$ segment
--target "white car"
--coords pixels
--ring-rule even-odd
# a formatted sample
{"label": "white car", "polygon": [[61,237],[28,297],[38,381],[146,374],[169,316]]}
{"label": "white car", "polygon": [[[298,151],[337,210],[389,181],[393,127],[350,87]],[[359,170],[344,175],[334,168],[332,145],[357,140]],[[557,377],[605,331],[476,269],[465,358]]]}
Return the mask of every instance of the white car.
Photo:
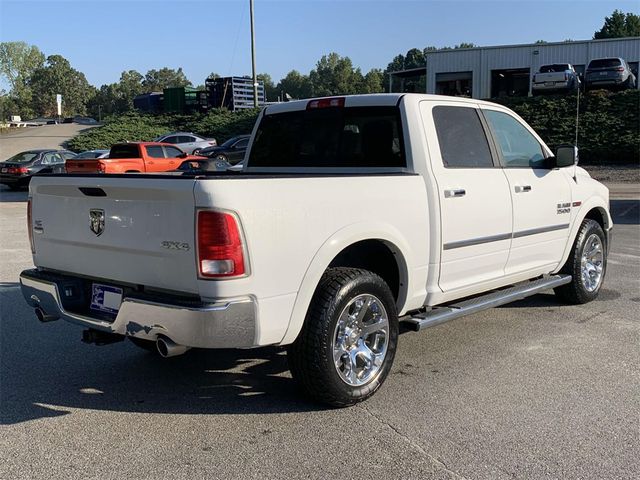
{"label": "white car", "polygon": [[163,135],[153,140],[156,142],[169,143],[176,146],[186,153],[196,155],[203,149],[218,145],[217,142],[214,138],[206,138],[190,132],[175,132]]}
{"label": "white car", "polygon": [[603,283],[612,226],[607,189],[576,165],[575,147],[559,147],[555,155],[521,118],[503,106],[477,100],[415,94],[387,94],[314,99],[267,106],[257,120],[242,171],[187,174],[34,177],[30,185],[29,228],[35,268],[21,273],[22,294],[43,322],[61,318],[85,327],[84,341],[104,344],[128,338],[143,348],[156,348],[164,357],[183,353],[189,348],[246,348],[270,345],[287,345],[292,375],[312,397],[332,405],[347,406],[368,398],[381,386],[393,365],[400,321],[417,330],[553,288],[563,302],[582,303],[595,299]]}

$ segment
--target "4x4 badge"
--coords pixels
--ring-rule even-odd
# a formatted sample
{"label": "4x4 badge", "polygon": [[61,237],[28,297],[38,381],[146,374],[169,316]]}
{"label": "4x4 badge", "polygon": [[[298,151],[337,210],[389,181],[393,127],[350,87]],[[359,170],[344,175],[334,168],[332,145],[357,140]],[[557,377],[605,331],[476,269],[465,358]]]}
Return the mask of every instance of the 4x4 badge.
{"label": "4x4 badge", "polygon": [[89,213],[90,219],[90,229],[96,236],[100,236],[103,232],[105,228],[105,219],[104,210],[100,209],[90,209]]}

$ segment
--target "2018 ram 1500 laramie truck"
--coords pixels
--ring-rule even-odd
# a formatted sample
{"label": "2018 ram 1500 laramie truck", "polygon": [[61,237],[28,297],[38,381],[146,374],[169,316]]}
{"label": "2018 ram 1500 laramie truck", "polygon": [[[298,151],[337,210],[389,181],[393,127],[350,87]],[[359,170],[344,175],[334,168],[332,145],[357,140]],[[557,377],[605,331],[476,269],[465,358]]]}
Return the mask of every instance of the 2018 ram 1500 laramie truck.
{"label": "2018 ram 1500 laramie truck", "polygon": [[267,106],[258,117],[242,171],[192,175],[55,175],[35,177],[30,186],[29,225],[35,268],[21,273],[22,293],[41,321],[64,319],[86,327],[83,340],[100,344],[128,338],[140,347],[157,349],[163,357],[182,353],[189,348],[244,348],[271,345],[287,346],[292,375],[313,398],[337,406],[351,405],[372,395],[386,379],[395,355],[400,321],[418,330],[477,310],[503,304],[551,288],[566,302],[583,303],[595,299],[604,280],[611,222],[607,189],[576,165],[575,147],[559,147],[555,155],[522,119],[505,107],[476,100],[414,94],[387,94],[314,99]]}

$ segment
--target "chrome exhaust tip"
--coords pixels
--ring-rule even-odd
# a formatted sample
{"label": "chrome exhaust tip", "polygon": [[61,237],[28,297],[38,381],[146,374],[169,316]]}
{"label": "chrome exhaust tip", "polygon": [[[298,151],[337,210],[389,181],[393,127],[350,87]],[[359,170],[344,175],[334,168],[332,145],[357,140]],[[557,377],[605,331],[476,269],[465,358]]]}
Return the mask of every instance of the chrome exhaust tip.
{"label": "chrome exhaust tip", "polygon": [[44,323],[54,321],[59,319],[59,317],[54,315],[49,315],[40,307],[35,307],[35,314],[37,318],[39,321]]}
{"label": "chrome exhaust tip", "polygon": [[158,336],[156,343],[156,347],[158,352],[161,357],[166,358],[181,355],[190,349],[190,347],[179,345],[174,342],[167,337],[163,336]]}

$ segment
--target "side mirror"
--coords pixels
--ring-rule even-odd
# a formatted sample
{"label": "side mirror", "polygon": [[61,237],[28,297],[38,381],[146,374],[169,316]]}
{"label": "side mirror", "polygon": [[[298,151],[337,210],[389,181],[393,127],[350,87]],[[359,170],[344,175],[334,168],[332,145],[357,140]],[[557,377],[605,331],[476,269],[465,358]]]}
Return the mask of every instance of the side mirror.
{"label": "side mirror", "polygon": [[178,154],[178,158],[185,158],[189,155],[188,154],[184,152],[179,155]]}
{"label": "side mirror", "polygon": [[555,167],[558,168],[569,167],[567,166],[577,165],[578,161],[578,147],[571,145],[561,145],[556,148],[555,163]]}

